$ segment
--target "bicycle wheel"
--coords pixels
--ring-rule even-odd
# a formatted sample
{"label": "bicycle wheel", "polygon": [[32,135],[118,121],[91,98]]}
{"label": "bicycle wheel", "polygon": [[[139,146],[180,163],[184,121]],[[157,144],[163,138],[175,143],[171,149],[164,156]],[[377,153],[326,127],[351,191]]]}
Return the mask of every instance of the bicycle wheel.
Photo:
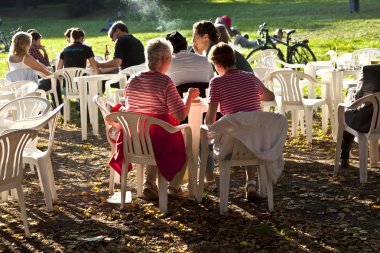
{"label": "bicycle wheel", "polygon": [[268,49],[274,49],[278,50],[278,55],[279,59],[283,60],[284,62],[284,56],[280,49],[272,47],[264,46],[259,47],[254,49],[247,55],[246,60],[248,60],[251,56],[260,51],[262,51]]}
{"label": "bicycle wheel", "polygon": [[307,63],[312,61],[316,61],[316,58],[314,54],[308,45],[302,44],[295,44],[290,51],[289,60],[288,58],[288,63],[295,64],[307,64]]}

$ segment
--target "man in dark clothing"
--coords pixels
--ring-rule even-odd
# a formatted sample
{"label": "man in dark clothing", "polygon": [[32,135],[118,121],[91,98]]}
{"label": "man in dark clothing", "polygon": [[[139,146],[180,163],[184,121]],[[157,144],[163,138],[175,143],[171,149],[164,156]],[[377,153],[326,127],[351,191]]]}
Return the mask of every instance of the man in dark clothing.
{"label": "man in dark clothing", "polygon": [[127,26],[123,22],[119,21],[114,23],[108,32],[109,37],[115,42],[115,50],[113,59],[103,62],[98,62],[98,66],[102,69],[102,73],[107,73],[118,72],[119,68],[124,69],[128,67],[141,64],[145,62],[144,47],[140,40],[139,40],[129,33]]}
{"label": "man in dark clothing", "polygon": [[[355,95],[355,100],[370,94],[380,92],[380,65],[368,65],[363,67],[361,75]],[[347,110],[345,113],[346,124],[352,128],[361,132],[367,133],[370,127],[373,111],[372,104],[365,104],[365,105],[355,110]],[[344,131],[343,136],[342,145],[342,149],[340,162],[342,168],[347,168],[349,165],[349,153],[351,149],[354,140],[354,136],[348,132]]]}

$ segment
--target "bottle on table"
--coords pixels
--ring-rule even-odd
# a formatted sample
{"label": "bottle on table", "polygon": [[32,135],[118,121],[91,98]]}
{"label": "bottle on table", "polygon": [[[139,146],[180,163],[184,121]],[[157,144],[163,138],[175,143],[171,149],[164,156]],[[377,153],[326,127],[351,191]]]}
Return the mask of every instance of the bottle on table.
{"label": "bottle on table", "polygon": [[109,60],[110,56],[109,46],[107,44],[105,47],[105,52],[104,57],[106,61]]}

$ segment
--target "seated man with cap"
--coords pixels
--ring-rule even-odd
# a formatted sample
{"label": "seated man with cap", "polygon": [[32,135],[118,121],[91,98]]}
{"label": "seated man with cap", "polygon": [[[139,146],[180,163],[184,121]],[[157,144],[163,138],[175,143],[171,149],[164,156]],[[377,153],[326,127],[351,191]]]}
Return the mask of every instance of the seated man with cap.
{"label": "seated man with cap", "polygon": [[208,88],[208,84],[212,77],[214,77],[214,71],[212,65],[208,62],[207,57],[187,51],[187,41],[179,32],[175,31],[167,35],[166,38],[172,44],[173,48],[173,55],[171,64],[166,74],[171,78],[177,87],[177,89],[182,96],[181,91],[186,91],[190,87],[196,88],[200,88],[201,96],[205,96],[205,89]]}

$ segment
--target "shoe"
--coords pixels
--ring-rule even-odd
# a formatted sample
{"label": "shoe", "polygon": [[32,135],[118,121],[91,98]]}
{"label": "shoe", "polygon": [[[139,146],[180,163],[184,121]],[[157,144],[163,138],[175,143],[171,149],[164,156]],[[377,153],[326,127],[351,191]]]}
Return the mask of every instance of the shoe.
{"label": "shoe", "polygon": [[217,185],[215,180],[211,180],[213,181],[205,181],[204,186],[204,190],[208,192],[213,192],[217,189]]}
{"label": "shoe", "polygon": [[157,185],[154,184],[154,183],[147,181],[144,184],[143,195],[145,199],[149,201],[156,200],[158,199],[158,190]]}
{"label": "shoe", "polygon": [[349,158],[340,158],[340,167],[343,168],[348,168],[349,166]]}
{"label": "shoe", "polygon": [[255,202],[260,199],[259,195],[257,191],[256,186],[257,184],[255,180],[251,180],[246,182],[246,199],[250,202]]}
{"label": "shoe", "polygon": [[244,37],[248,40],[249,39],[249,35],[248,34],[244,34],[243,37]]}
{"label": "shoe", "polygon": [[178,189],[177,189],[171,186],[169,186],[168,189],[168,193],[170,196],[177,197],[186,197],[188,196],[188,192],[183,190],[180,186]]}

